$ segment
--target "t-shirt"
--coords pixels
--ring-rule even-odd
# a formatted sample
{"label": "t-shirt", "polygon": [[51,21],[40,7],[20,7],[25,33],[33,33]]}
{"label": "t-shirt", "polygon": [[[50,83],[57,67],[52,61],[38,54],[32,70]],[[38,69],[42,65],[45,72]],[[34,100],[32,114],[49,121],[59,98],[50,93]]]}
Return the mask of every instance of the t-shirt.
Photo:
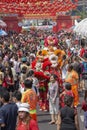
{"label": "t-shirt", "polygon": [[71,40],[70,39],[66,39],[66,43],[69,48],[71,44]]}
{"label": "t-shirt", "polygon": [[5,105],[3,105],[0,109],[0,124],[5,124],[5,127],[1,127],[1,130],[15,130],[16,124],[17,114],[18,108],[16,104],[14,103],[9,103]]}
{"label": "t-shirt", "polygon": [[29,130],[39,130],[38,126],[36,122],[35,120],[34,122],[33,118],[30,122]]}
{"label": "t-shirt", "polygon": [[29,126],[23,123],[18,124],[17,129],[18,130],[39,130],[37,123],[35,120],[31,119],[29,123]]}
{"label": "t-shirt", "polygon": [[83,71],[85,72],[86,71],[87,73],[87,62],[82,62],[83,66]]}
{"label": "t-shirt", "polygon": [[22,102],[28,103],[30,106],[30,114],[32,110],[36,110],[37,102],[37,96],[35,92],[33,91],[35,90],[29,89],[25,91],[22,96]]}
{"label": "t-shirt", "polygon": [[85,52],[85,49],[83,47],[80,51],[80,55],[82,58]]}
{"label": "t-shirt", "polygon": [[18,61],[14,61],[14,68],[17,74],[18,73],[20,72],[20,66],[19,68],[20,64]]}
{"label": "t-shirt", "polygon": [[76,112],[73,108],[66,106],[60,110],[61,117],[62,125],[61,123],[61,127],[60,130],[61,128],[65,130],[71,130],[69,129],[74,130],[76,130],[75,122],[75,118]]}
{"label": "t-shirt", "polygon": [[74,97],[74,95],[72,91],[73,90],[68,90],[67,92],[66,89],[63,93],[63,94],[60,99],[60,106],[63,107],[65,106],[64,99],[64,98],[66,95]]}

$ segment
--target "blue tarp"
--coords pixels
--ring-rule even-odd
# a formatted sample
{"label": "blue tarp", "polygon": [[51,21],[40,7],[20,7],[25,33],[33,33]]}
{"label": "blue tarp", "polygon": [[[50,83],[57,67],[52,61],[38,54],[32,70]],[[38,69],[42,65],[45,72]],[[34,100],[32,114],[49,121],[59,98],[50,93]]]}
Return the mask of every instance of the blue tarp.
{"label": "blue tarp", "polygon": [[0,30],[0,36],[6,36],[7,34],[4,30]]}

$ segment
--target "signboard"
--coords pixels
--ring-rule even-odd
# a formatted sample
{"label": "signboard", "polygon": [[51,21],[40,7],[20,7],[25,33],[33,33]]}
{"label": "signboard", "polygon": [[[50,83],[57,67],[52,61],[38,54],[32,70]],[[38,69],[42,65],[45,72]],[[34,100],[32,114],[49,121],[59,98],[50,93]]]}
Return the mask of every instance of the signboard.
{"label": "signboard", "polygon": [[44,26],[24,26],[21,28],[27,30],[33,27],[35,27],[37,29],[46,30],[50,30],[54,27],[52,25],[50,26],[51,25],[48,25]]}

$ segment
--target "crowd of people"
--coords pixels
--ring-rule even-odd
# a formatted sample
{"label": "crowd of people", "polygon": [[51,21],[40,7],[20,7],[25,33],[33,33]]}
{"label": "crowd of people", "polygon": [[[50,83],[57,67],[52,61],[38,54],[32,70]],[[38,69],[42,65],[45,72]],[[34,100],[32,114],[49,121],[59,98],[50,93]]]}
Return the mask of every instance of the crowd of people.
{"label": "crowd of people", "polygon": [[56,38],[56,44],[51,46],[56,46],[56,48],[62,50],[63,54],[65,54],[61,57],[60,61],[62,58],[61,65],[57,66],[55,70],[57,72],[59,73],[61,81],[62,81],[61,86],[56,74],[53,73],[54,69],[53,68],[52,72],[47,80],[47,84],[45,96],[46,100],[47,100],[46,103],[48,107],[47,111],[49,111],[51,116],[51,120],[48,124],[57,124],[57,130],[80,130],[79,126],[77,109],[79,105],[80,104],[81,104],[79,97],[79,92],[84,90],[85,92],[84,101],[82,105],[82,109],[86,112],[84,113],[85,121],[84,119],[85,125],[84,124],[86,130],[87,126],[87,121],[86,117],[87,113],[87,91],[85,83],[85,81],[87,78],[86,73],[87,75],[87,58],[86,43],[86,39],[84,38],[79,40],[79,38],[77,41],[75,34],[71,33],[68,33],[64,31],[61,31],[57,33],[53,33],[52,31],[45,31],[33,29],[31,29],[31,30],[27,32],[23,32],[19,34],[15,33],[11,33],[4,37],[0,37],[0,124],[1,130],[39,130],[37,116],[37,105],[40,105],[41,92],[40,89],[40,79],[38,79],[37,75],[36,77],[34,71],[35,71],[32,67],[32,63],[37,57],[37,52],[41,52],[41,51],[45,46],[45,42],[46,38],[50,35]]}

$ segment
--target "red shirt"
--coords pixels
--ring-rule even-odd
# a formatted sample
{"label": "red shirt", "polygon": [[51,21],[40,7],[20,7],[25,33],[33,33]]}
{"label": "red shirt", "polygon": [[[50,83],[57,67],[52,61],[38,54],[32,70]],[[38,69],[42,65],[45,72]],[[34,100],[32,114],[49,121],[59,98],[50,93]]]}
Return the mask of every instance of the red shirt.
{"label": "red shirt", "polygon": [[70,91],[66,91],[66,95],[68,95],[74,97],[74,95],[72,91],[73,90],[68,90]]}
{"label": "red shirt", "polygon": [[13,83],[13,82],[12,78],[8,77],[5,77],[3,84],[3,87],[8,88],[9,88],[10,84],[9,86],[8,83]]}
{"label": "red shirt", "polygon": [[82,104],[82,109],[85,111],[87,111],[87,103],[84,101]]}
{"label": "red shirt", "polygon": [[18,123],[17,130],[39,130],[37,123],[35,120],[31,119],[29,123],[28,125],[27,123],[27,125],[22,122]]}
{"label": "red shirt", "polygon": [[69,50],[68,52],[68,56],[70,57],[71,56],[71,52]]}
{"label": "red shirt", "polygon": [[65,95],[71,96],[74,97],[72,90],[67,91],[65,90],[61,98],[60,104],[62,108],[63,107],[65,106],[64,99]]}
{"label": "red shirt", "polygon": [[80,51],[80,55],[82,58],[85,52],[85,49],[83,47]]}

